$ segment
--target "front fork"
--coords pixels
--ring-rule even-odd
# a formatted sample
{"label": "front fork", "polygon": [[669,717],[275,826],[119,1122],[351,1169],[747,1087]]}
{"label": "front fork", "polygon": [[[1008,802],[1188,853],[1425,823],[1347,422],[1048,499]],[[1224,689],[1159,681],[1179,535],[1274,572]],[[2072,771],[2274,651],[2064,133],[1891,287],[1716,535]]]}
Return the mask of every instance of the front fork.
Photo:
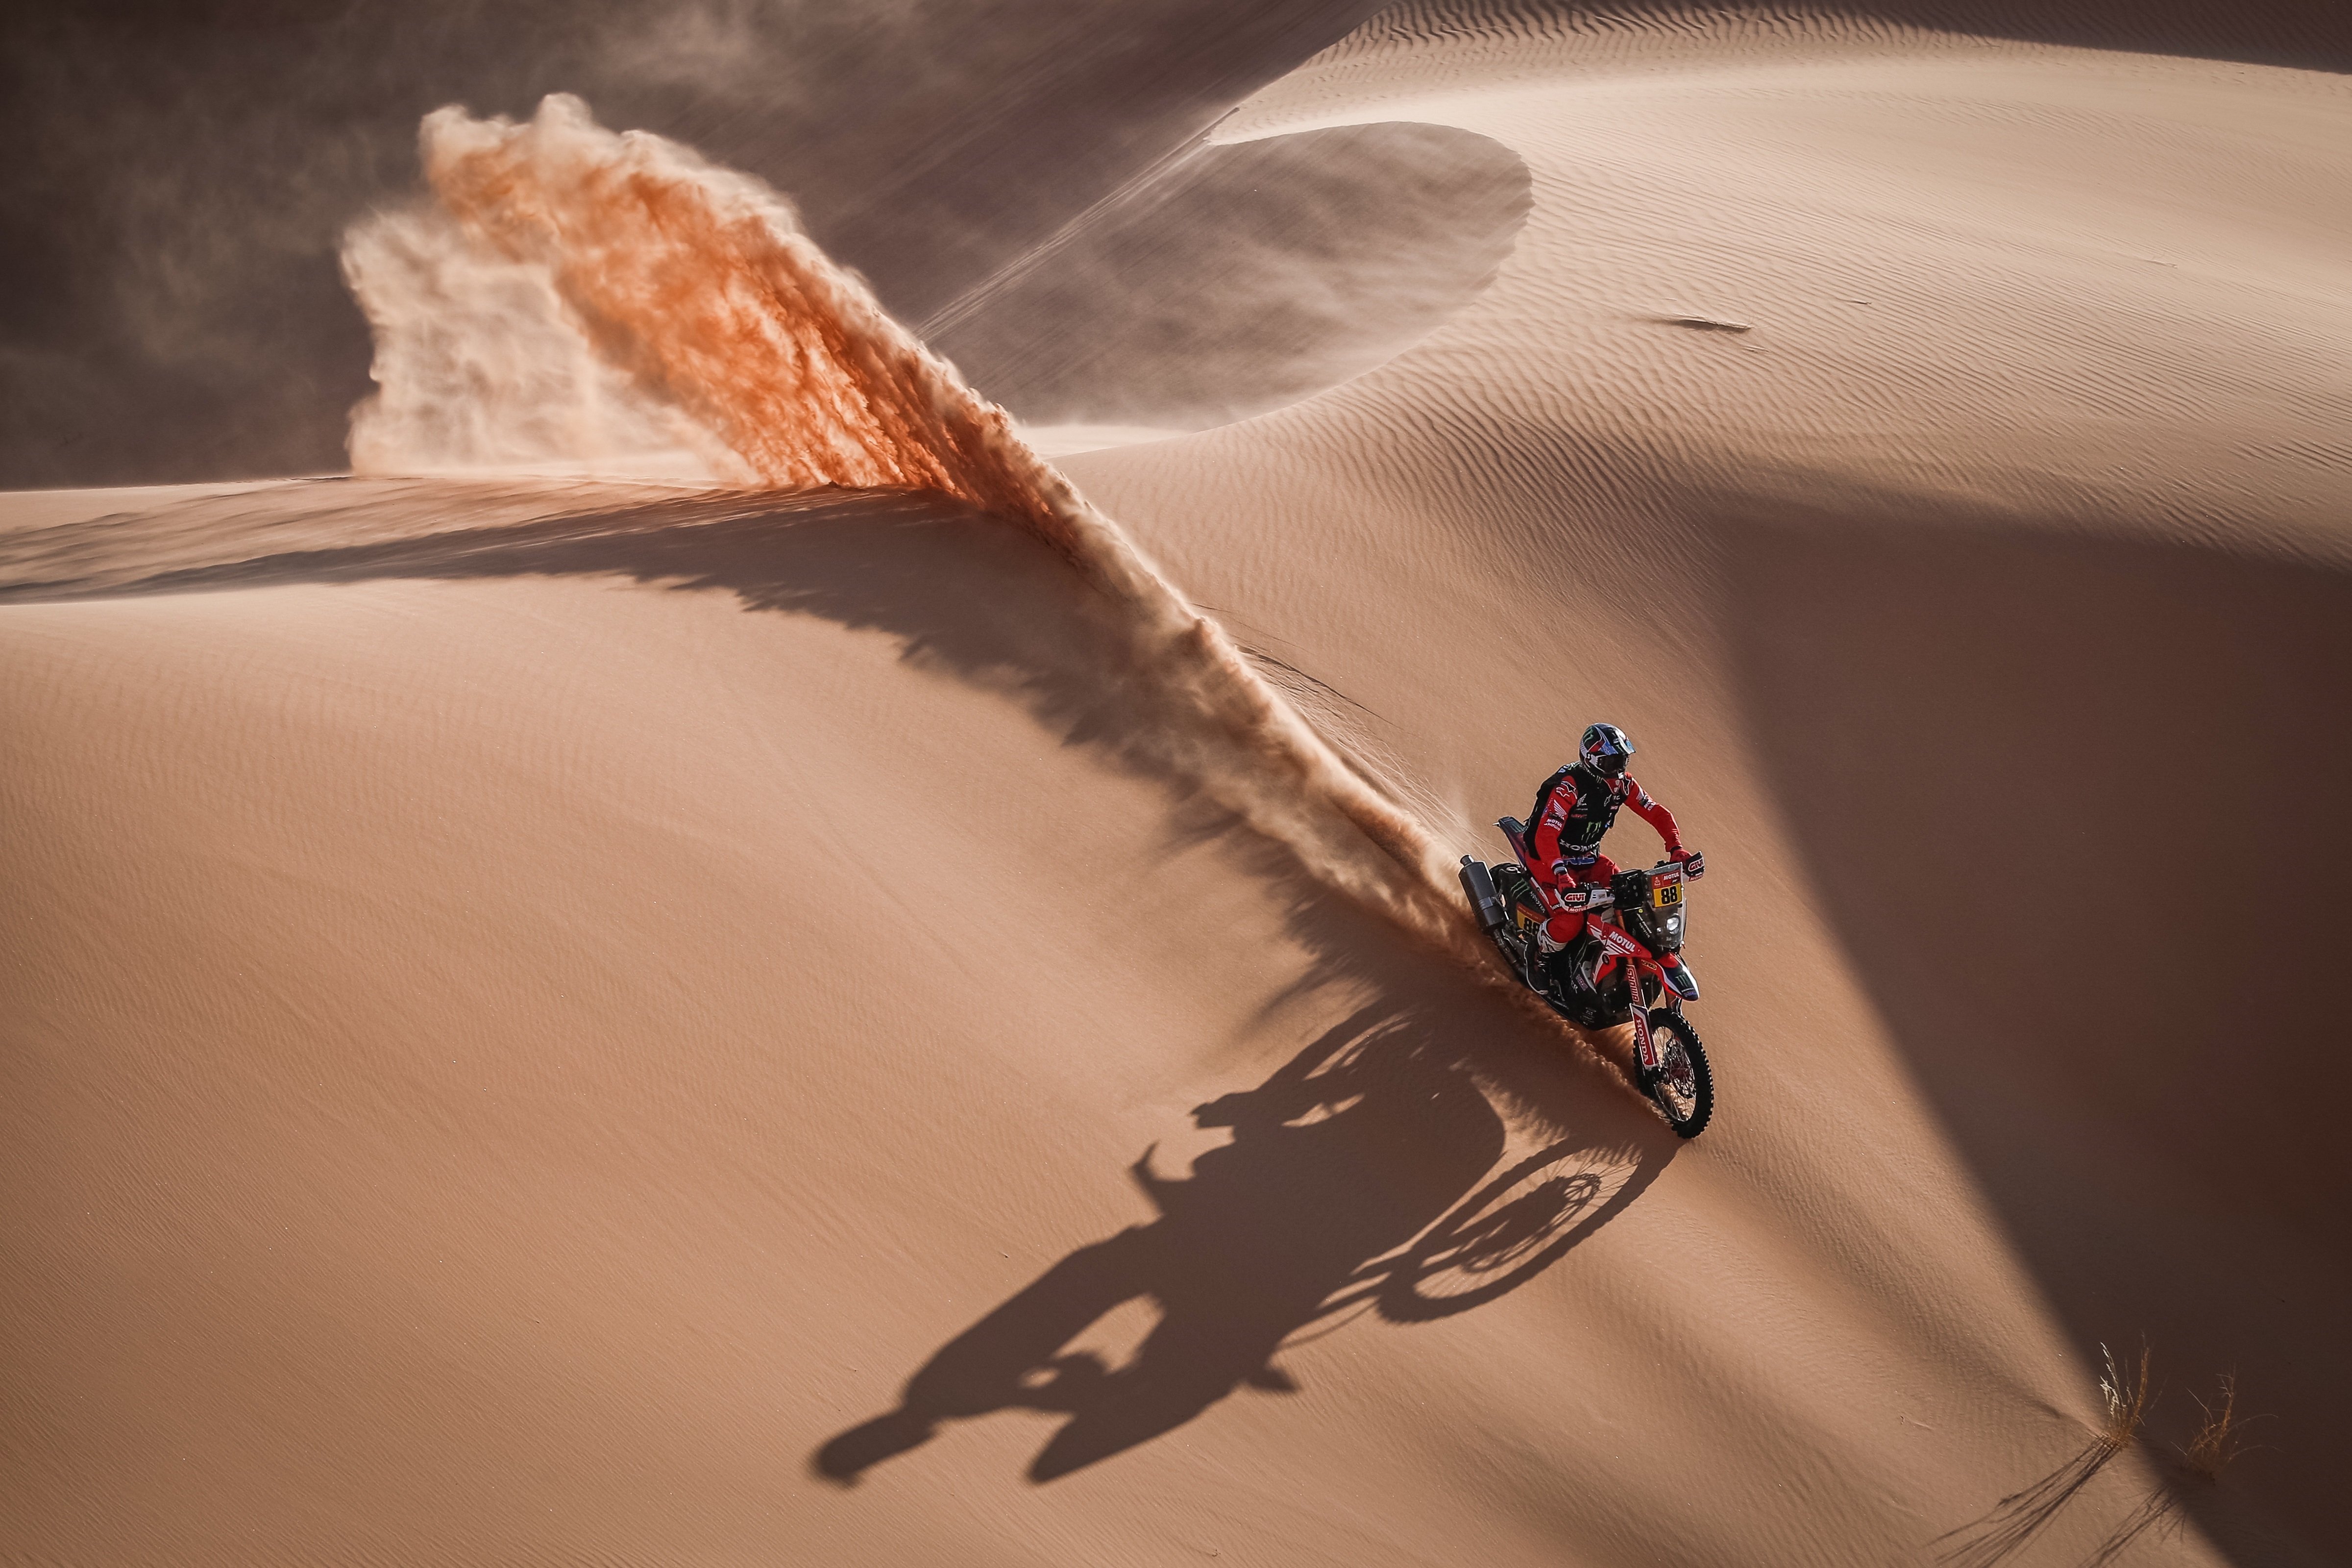
{"label": "front fork", "polygon": [[[1644,1071],[1655,1072],[1659,1067],[1659,1060],[1654,1043],[1644,999],[1646,971],[1650,967],[1634,959],[1627,958],[1621,961],[1628,972],[1630,1014],[1633,1028],[1637,1060]],[[1660,973],[1661,993],[1671,997],[1674,994]]]}
{"label": "front fork", "polygon": [[[1631,1020],[1633,1026],[1637,1061],[1643,1071],[1656,1071],[1660,1064],[1650,1026],[1645,994],[1646,982],[1654,971],[1663,1003],[1678,1014],[1682,1000],[1656,962],[1631,936],[1614,924],[1601,928],[1603,947],[1613,955],[1628,986]],[[1596,987],[1604,978],[1596,973]]]}

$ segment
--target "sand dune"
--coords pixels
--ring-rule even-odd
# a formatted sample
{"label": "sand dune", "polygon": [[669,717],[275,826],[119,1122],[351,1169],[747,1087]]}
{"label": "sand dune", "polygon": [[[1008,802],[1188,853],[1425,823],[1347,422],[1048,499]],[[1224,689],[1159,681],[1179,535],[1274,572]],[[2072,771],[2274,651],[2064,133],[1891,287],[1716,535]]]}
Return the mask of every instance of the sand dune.
{"label": "sand dune", "polygon": [[[751,492],[584,479],[378,478],[173,497],[14,500],[0,530],[6,874],[7,1552],[33,1561],[1561,1562],[1875,1564],[1933,1560],[1933,1540],[2065,1460],[2095,1418],[2097,1344],[2151,1342],[2171,1382],[2159,1435],[2231,1368],[2267,1445],[2131,1561],[2317,1563],[2352,1548],[2329,1413],[2352,1392],[2324,1333],[2347,1287],[2326,979],[2343,931],[2346,644],[2344,157],[2352,99],[2336,77],[2244,60],[2242,37],[2100,37],[1946,16],[1549,19],[1497,6],[1396,10],[1243,104],[1220,139],[1402,120],[1489,139],[1526,165],[1529,209],[1494,279],[1395,359],[1246,423],[1037,463],[998,425],[1001,488]],[[1590,716],[1633,730],[1644,779],[1710,856],[1691,947],[1724,1106],[1704,1139],[1681,1146],[1603,1063],[1511,1002],[1391,889],[1491,837]],[[1303,719],[1353,789],[1409,822],[1376,885],[1334,874],[1304,754],[1171,742],[1213,731],[1051,518],[1090,517],[1232,639],[1238,686]],[[2081,1561],[2156,1480],[2137,1453],[2089,1488],[2018,1561]],[[952,466],[977,416],[951,405],[911,447]]]}

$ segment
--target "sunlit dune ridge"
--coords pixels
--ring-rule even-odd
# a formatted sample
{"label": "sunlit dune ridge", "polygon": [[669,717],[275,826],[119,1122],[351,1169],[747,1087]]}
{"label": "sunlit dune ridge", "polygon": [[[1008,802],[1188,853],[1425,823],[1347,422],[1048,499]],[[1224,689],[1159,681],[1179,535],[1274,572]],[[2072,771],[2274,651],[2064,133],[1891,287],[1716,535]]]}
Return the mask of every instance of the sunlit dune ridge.
{"label": "sunlit dune ridge", "polygon": [[444,108],[425,119],[420,142],[429,184],[470,243],[545,271],[570,320],[603,360],[717,437],[762,483],[781,488],[901,486],[947,492],[1018,525],[1063,555],[1105,594],[1122,623],[1134,700],[1155,711],[1146,762],[1190,780],[1260,831],[1287,845],[1318,878],[1430,940],[1468,953],[1470,938],[1444,858],[1423,822],[1370,784],[1256,674],[1219,626],[1195,613],[1118,530],[1013,433],[1010,420],[887,314],[856,277],[834,264],[801,229],[790,204],[754,178],[712,166],[686,148],[641,132],[617,135],[596,125],[579,99],[552,95],[524,125]]}

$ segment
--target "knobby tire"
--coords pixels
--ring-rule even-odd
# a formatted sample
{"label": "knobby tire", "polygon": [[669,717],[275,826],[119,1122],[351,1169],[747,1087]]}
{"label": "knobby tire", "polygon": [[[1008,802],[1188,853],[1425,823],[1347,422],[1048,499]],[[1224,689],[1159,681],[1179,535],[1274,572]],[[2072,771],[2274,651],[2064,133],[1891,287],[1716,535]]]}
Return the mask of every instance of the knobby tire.
{"label": "knobby tire", "polygon": [[[1699,1037],[1687,1018],[1669,1007],[1652,1008],[1648,1019],[1654,1043],[1668,1032],[1682,1041],[1692,1068],[1693,1089],[1691,1109],[1688,1117],[1677,1121],[1674,1105],[1670,1103],[1662,1072],[1642,1071],[1641,1090],[1656,1104],[1678,1137],[1687,1140],[1697,1136],[1710,1121],[1715,1102],[1711,1069]],[[1662,1058],[1666,1055],[1662,1044],[1656,1047]]]}

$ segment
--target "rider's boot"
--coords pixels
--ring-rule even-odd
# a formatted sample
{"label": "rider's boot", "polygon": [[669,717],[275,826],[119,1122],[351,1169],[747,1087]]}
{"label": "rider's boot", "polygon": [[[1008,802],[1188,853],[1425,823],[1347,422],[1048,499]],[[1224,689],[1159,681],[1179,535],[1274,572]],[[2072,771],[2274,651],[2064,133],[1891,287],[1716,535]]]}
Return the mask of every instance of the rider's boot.
{"label": "rider's boot", "polygon": [[1597,973],[1606,953],[1600,941],[1588,934],[1580,940],[1570,960],[1571,983],[1580,992],[1589,995],[1598,995]]}
{"label": "rider's boot", "polygon": [[1547,989],[1546,977],[1555,965],[1556,956],[1564,951],[1563,944],[1553,939],[1542,924],[1536,928],[1534,942],[1527,949],[1527,973],[1523,977],[1530,989],[1541,992]]}
{"label": "rider's boot", "polygon": [[[1539,958],[1531,956],[1534,963],[1540,964],[1546,982],[1556,985],[1564,998],[1580,992],[1590,995],[1593,991],[1592,976],[1601,956],[1600,943],[1588,933],[1582,933],[1566,944],[1556,942],[1539,933],[1537,946],[1544,951]],[[1549,988],[1547,984],[1537,984],[1538,990]]]}

